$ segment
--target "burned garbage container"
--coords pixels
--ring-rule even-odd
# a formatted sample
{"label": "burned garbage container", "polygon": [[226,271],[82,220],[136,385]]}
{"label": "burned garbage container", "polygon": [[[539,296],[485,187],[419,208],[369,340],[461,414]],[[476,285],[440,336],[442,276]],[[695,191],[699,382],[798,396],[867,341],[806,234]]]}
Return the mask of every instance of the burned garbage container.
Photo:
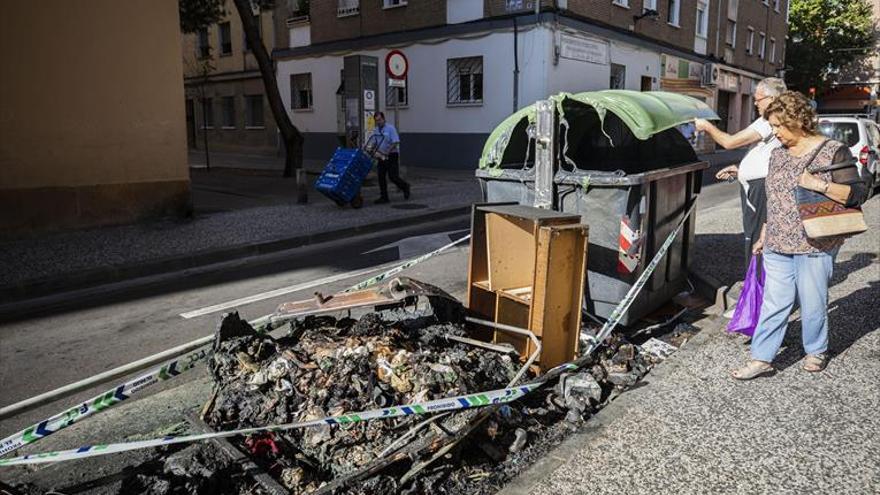
{"label": "burned garbage container", "polygon": [[[560,94],[520,110],[501,123],[489,137],[476,173],[486,202],[517,202],[579,215],[590,230],[584,304],[587,312],[598,317],[607,318],[641,273],[699,193],[702,170],[708,167],[707,163],[699,161],[693,148],[676,127],[695,118],[718,119],[708,106],[696,99],[672,93],[608,90],[573,94]],[[627,326],[665,303],[686,286],[694,234],[695,218],[693,214],[620,323]]]}

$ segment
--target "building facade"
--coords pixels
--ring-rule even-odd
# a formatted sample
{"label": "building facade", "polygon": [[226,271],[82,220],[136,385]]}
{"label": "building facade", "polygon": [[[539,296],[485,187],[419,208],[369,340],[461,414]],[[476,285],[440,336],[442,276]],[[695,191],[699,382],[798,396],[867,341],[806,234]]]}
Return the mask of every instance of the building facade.
{"label": "building facade", "polygon": [[177,0],[152,0],[72,2],[53,0],[40,2],[9,2],[0,18],[0,49],[6,62],[0,70],[0,93],[3,97],[0,125],[0,235],[122,223],[153,215],[184,214],[189,210],[190,187],[186,151]]}
{"label": "building facade", "polygon": [[[203,149],[207,145],[209,150],[250,153],[275,153],[279,151],[279,138],[277,128],[268,105],[257,62],[246,41],[239,14],[230,0],[225,3],[226,18],[198,33],[186,34],[182,37],[182,46],[186,102],[187,144],[190,149]],[[270,53],[275,47],[274,12],[254,9],[253,14],[257,19],[264,45]]]}
{"label": "building facade", "polygon": [[[310,12],[276,17],[276,33],[288,32],[276,40],[277,81],[294,124],[306,134],[306,158],[326,158],[341,140],[350,117],[351,92],[345,92],[344,58],[353,55],[373,57],[378,68],[374,108],[386,110],[388,121],[397,121],[402,138],[401,160],[416,166],[472,168],[494,126],[515,110],[556,93],[607,89],[662,90],[688,94],[704,101],[719,112],[722,128],[736,132],[752,121],[755,83],[764,77],[776,75],[783,69],[787,6],[786,0],[544,0],[537,6],[529,0],[425,0],[336,0],[311,3]],[[384,66],[384,58],[392,48],[404,52],[409,63],[405,89],[389,88]],[[296,9],[299,3],[292,1],[286,7]]]}
{"label": "building facade", "polygon": [[[853,47],[860,55],[855,61],[844,68],[837,74],[832,89],[818,99],[818,112],[849,113],[862,113],[870,115],[874,119],[880,121],[880,34],[875,34],[874,46],[866,47]],[[875,29],[875,33],[880,33],[880,0],[872,0],[872,16]]]}

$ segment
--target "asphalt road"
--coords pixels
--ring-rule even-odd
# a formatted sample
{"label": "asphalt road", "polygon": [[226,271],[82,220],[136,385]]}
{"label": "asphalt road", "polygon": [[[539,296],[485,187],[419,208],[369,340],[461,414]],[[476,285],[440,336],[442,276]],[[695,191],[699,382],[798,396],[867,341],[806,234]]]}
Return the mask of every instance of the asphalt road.
{"label": "asphalt road", "polygon": [[[248,320],[270,313],[282,302],[310,298],[316,289],[328,294],[343,289],[370,276],[365,270],[390,264],[397,260],[433,250],[464,234],[469,227],[469,218],[459,217],[423,225],[292,250],[259,258],[225,264],[212,271],[193,272],[183,279],[158,278],[150,283],[122,284],[100,292],[88,291],[73,297],[45,301],[45,314],[2,324],[0,328],[0,406],[5,406],[210,334],[224,311],[235,309]],[[466,243],[411,269],[404,274],[436,285],[461,298],[466,288],[467,256]],[[45,418],[74,403],[85,400],[112,386],[106,384],[0,422],[0,438]],[[736,185],[720,184],[704,187],[698,209],[709,208],[737,198]],[[339,279],[319,286],[295,290],[295,286],[333,276]],[[229,304],[229,309],[204,309],[249,296],[255,296],[255,302]],[[175,387],[199,376],[194,373],[172,381]],[[263,293],[289,287],[288,293],[270,298]],[[188,318],[180,315],[201,311],[201,315]]]}

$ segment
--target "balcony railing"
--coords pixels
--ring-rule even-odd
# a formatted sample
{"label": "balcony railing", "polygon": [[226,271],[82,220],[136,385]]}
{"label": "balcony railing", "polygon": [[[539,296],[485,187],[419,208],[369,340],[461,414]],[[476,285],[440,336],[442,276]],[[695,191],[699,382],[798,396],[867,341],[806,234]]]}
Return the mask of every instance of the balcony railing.
{"label": "balcony railing", "polygon": [[338,0],[337,15],[338,17],[342,17],[356,15],[359,13],[359,0]]}

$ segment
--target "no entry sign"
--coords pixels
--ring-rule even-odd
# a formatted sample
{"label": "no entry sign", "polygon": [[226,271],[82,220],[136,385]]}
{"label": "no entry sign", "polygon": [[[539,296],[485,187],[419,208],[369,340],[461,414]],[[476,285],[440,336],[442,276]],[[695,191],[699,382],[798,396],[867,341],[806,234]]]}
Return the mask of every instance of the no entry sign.
{"label": "no entry sign", "polygon": [[387,76],[393,79],[405,79],[408,69],[408,60],[402,52],[398,50],[392,50],[387,55],[385,61]]}

